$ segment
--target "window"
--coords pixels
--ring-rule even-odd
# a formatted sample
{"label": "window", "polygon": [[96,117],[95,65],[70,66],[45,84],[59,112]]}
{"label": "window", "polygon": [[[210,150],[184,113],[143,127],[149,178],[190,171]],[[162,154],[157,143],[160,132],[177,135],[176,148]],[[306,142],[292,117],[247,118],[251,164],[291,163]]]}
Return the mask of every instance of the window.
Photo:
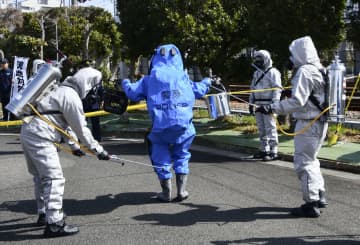
{"label": "window", "polygon": [[48,5],[48,0],[38,0],[38,2],[39,4]]}

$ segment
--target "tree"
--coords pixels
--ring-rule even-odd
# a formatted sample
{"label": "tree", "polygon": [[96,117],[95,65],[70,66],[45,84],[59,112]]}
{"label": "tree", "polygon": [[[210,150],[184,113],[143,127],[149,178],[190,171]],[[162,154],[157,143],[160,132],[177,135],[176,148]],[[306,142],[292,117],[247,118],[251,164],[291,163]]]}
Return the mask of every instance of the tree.
{"label": "tree", "polygon": [[218,58],[220,52],[225,57],[227,52],[223,52],[227,47],[224,46],[226,40],[229,36],[229,34],[234,32],[236,25],[233,18],[224,10],[220,1],[218,0],[201,0],[185,1],[177,0],[173,2],[173,6],[166,8],[166,15],[170,23],[168,25],[173,26],[173,30],[166,36],[165,40],[172,42],[178,43],[181,50],[188,52],[188,62],[202,66],[213,66],[216,62],[216,58]]}
{"label": "tree", "polygon": [[[59,47],[75,64],[84,59],[92,59],[97,61],[97,67],[106,71],[106,68],[100,68],[111,60],[113,64],[117,64],[120,54],[121,35],[111,14],[100,8],[89,7],[85,8],[79,7],[74,8],[54,8],[49,10],[32,13],[28,13],[20,14],[19,20],[25,20],[15,26],[14,30],[5,29],[7,26],[4,20],[0,26],[3,30],[8,30],[4,36],[0,43],[0,48],[4,48],[10,55],[25,56],[32,58],[39,58],[40,48],[44,44],[45,59],[55,59],[56,55],[55,44],[56,30],[55,25],[58,25]],[[41,19],[44,19],[45,41],[42,40],[42,36]],[[0,20],[2,15],[0,11]],[[12,25],[18,22],[14,21]]]}
{"label": "tree", "polygon": [[158,45],[162,43],[173,43],[178,46],[183,53],[187,52],[188,56],[186,61],[187,65],[197,65],[203,67],[212,67],[216,73],[224,74],[230,64],[234,63],[236,54],[243,48],[246,40],[242,34],[245,20],[244,15],[245,11],[240,1],[225,1],[227,9],[224,9],[220,0],[191,0],[187,1],[175,0],[171,1],[161,0],[127,0],[120,0],[118,4],[121,22],[120,29],[124,36],[124,42],[126,45],[126,55],[134,65],[136,59],[141,55],[147,56]]}
{"label": "tree", "polygon": [[40,49],[44,42],[41,38],[41,28],[39,20],[39,16],[35,13],[24,13],[20,15],[23,22],[21,25],[17,25],[17,27],[10,32],[9,31],[5,41],[6,49],[10,56],[23,56],[33,58],[40,58]]}
{"label": "tree", "polygon": [[249,29],[248,36],[253,47],[260,49],[265,49],[269,50],[278,66],[282,65],[289,55],[288,47],[291,41],[302,36],[309,35],[312,37],[317,48],[320,52],[334,49],[344,37],[344,21],[343,16],[346,0],[320,0],[315,2],[310,0],[295,1],[293,0],[275,0],[271,1],[261,0],[247,0],[247,4],[249,16]]}
{"label": "tree", "polygon": [[348,19],[349,21],[347,25],[347,37],[353,44],[355,49],[359,50],[360,48],[360,0],[351,0],[349,5],[348,8]]}
{"label": "tree", "polygon": [[23,23],[23,16],[21,12],[15,9],[1,9],[0,12],[0,34],[1,32],[0,41],[0,46],[5,52],[5,56],[6,56],[10,57],[11,55],[12,46],[10,40],[11,33],[15,30],[22,27]]}
{"label": "tree", "polygon": [[170,26],[174,27],[172,32],[165,38],[171,40],[175,40],[183,51],[187,50],[189,57],[186,62],[188,66],[195,65],[203,69],[210,66],[214,72],[222,77],[225,83],[233,83],[243,79],[248,76],[249,71],[246,67],[250,67],[248,60],[240,54],[243,49],[247,47],[248,41],[246,36],[247,20],[247,10],[243,0],[234,1],[230,0],[204,0],[180,1],[172,1],[172,5],[166,9],[166,15],[170,22]]}
{"label": "tree", "polygon": [[13,9],[0,9],[0,21],[1,33],[7,33],[12,31],[18,28],[21,28],[23,24],[23,18],[22,14],[19,10]]}
{"label": "tree", "polygon": [[164,10],[167,4],[172,1],[160,0],[117,0],[117,7],[120,14],[120,19],[121,23],[119,28],[123,36],[124,49],[123,50],[124,54],[130,61],[131,74],[134,74],[136,60],[140,55],[144,55],[146,57],[151,55],[156,46],[163,42],[165,35],[171,31],[167,22],[166,21],[166,16]]}
{"label": "tree", "polygon": [[223,76],[228,81],[248,81],[251,73],[250,58],[246,52],[246,48],[266,49],[270,51],[277,67],[282,68],[289,55],[288,47],[291,41],[302,36],[311,35],[321,55],[329,50],[333,50],[344,37],[343,26],[344,28],[343,12],[345,5],[345,0],[320,0],[316,2],[308,0],[297,1],[291,0],[276,0],[272,1],[260,0],[190,0],[186,1],[176,0],[171,1],[161,0],[126,0],[120,0],[118,4],[121,17],[121,24],[120,28],[124,35],[127,57],[134,61],[139,55],[146,55],[157,45],[164,42],[170,42],[176,44],[183,52],[188,51],[189,56],[186,62],[191,65],[198,65],[202,67],[211,66],[215,72]]}
{"label": "tree", "polygon": [[[75,7],[70,9],[64,8],[55,8],[50,10],[47,14],[47,24],[53,26],[55,21],[57,21],[58,25],[60,40],[60,45],[65,53],[77,56],[77,59],[96,59],[100,63],[105,59],[111,55],[118,60],[119,54],[121,35],[118,30],[117,26],[110,13],[107,12],[100,8],[90,7]],[[52,28],[52,32],[49,28],[49,35],[53,43],[55,34],[55,28]]]}

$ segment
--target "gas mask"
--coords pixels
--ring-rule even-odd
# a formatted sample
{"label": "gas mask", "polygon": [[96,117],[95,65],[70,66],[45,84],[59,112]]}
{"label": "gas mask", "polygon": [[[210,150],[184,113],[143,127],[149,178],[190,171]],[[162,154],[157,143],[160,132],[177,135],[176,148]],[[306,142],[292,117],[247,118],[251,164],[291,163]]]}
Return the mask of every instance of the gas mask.
{"label": "gas mask", "polygon": [[265,69],[265,63],[263,58],[259,56],[256,56],[254,60],[254,65],[260,69],[263,70]]}

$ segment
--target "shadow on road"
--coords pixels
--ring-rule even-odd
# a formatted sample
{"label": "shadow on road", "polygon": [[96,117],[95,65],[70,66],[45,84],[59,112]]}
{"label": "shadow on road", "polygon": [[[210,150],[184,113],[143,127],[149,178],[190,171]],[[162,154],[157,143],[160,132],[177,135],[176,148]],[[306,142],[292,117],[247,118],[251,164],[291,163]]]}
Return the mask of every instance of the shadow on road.
{"label": "shadow on road", "polygon": [[20,223],[18,222],[23,222],[27,220],[29,218],[23,218],[19,219],[15,219],[3,221],[0,222],[0,241],[18,241],[29,240],[38,239],[42,238],[42,231],[41,234],[26,234],[29,232],[43,230],[43,227],[36,227],[34,223]]}
{"label": "shadow on road", "polygon": [[263,207],[241,208],[222,211],[218,211],[219,207],[210,205],[201,205],[189,203],[183,203],[179,205],[183,205],[192,209],[183,212],[171,214],[158,213],[135,216],[133,219],[143,221],[152,221],[156,225],[179,226],[187,226],[194,225],[197,223],[206,223],[213,222],[218,223],[241,222],[247,222],[254,221],[258,219],[293,219],[294,217],[289,214],[291,208],[271,207]]}
{"label": "shadow on road", "polygon": [[254,244],[273,245],[284,244],[299,245],[303,245],[307,244],[310,245],[312,244],[317,245],[345,245],[360,244],[359,239],[360,239],[360,235],[331,235],[327,236],[315,236],[293,237],[283,237],[273,238],[275,237],[267,238],[253,238],[240,240],[228,241],[215,241],[211,244],[220,245],[243,244]]}
{"label": "shadow on road", "polygon": [[106,142],[102,144],[104,144],[104,148],[110,153],[114,154],[118,154],[123,155],[121,154],[130,155],[146,155],[148,154],[146,150],[145,144],[140,142],[138,143],[118,143],[110,142]]}
{"label": "shadow on road", "polygon": [[0,151],[0,155],[12,155],[19,154],[17,155],[22,155],[25,153],[22,151]]}
{"label": "shadow on road", "polygon": [[[83,200],[69,199],[64,199],[64,209],[66,213],[70,216],[78,216],[102,214],[111,212],[117,208],[121,206],[130,205],[142,205],[146,204],[159,203],[155,198],[156,193],[152,192],[130,192],[128,193],[122,193],[115,195],[110,194],[98,196],[94,199]],[[21,200],[19,201],[11,201],[3,202],[0,206],[0,211],[9,211],[18,213],[22,213],[36,215],[36,204],[35,200]],[[0,230],[2,228],[0,222]]]}
{"label": "shadow on road", "polygon": [[[141,143],[116,143],[106,144],[104,145],[106,150],[111,154],[130,155],[148,155],[147,150],[145,144],[140,142]],[[210,163],[227,162],[234,161],[234,158],[221,156],[214,154],[207,153],[191,150],[192,155],[191,160],[191,162],[206,163]]]}
{"label": "shadow on road", "polygon": [[[132,192],[128,193],[122,193],[115,195],[110,194],[106,195],[98,196],[94,199],[85,200],[67,199],[64,200],[64,209],[68,216],[82,216],[109,213],[121,206],[130,205],[141,205],[155,203],[160,203],[154,198],[157,193],[149,192]],[[23,213],[35,216],[33,217],[3,221],[0,222],[0,241],[16,241],[38,239],[42,237],[41,234],[27,234],[25,233],[44,229],[41,227],[36,227],[34,222],[37,218],[36,213],[36,205],[35,200],[22,200],[18,201],[11,201],[3,202],[0,206],[0,211],[8,211],[18,213]],[[32,223],[23,223],[28,219],[32,219]]]}

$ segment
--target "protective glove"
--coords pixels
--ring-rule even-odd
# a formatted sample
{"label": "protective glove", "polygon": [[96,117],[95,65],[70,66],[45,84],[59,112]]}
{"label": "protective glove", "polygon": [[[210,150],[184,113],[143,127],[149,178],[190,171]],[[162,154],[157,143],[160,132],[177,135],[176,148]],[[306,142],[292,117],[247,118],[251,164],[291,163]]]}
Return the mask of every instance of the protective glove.
{"label": "protective glove", "polygon": [[281,96],[284,97],[290,98],[292,95],[292,90],[290,89],[285,89],[287,90],[283,90]]}
{"label": "protective glove", "polygon": [[97,154],[98,159],[101,160],[110,160],[110,156],[107,151],[103,150],[105,151],[100,152],[102,153]]}
{"label": "protective glove", "polygon": [[256,108],[256,112],[259,112],[265,114],[271,114],[272,112],[271,106],[269,105],[264,105],[260,106]]}
{"label": "protective glove", "polygon": [[212,84],[220,85],[221,83],[221,78],[217,76],[215,76],[215,75],[211,77],[211,80]]}
{"label": "protective glove", "polygon": [[78,149],[74,150],[72,150],[72,154],[76,156],[81,157],[85,155],[86,155],[82,150]]}
{"label": "protective glove", "polygon": [[249,113],[250,115],[254,115],[255,113],[255,106],[253,105],[249,105]]}
{"label": "protective glove", "polygon": [[121,89],[123,90],[127,90],[125,89],[128,85],[129,84],[132,82],[128,79],[125,79],[121,80],[121,78],[118,82],[119,87],[123,88]]}

